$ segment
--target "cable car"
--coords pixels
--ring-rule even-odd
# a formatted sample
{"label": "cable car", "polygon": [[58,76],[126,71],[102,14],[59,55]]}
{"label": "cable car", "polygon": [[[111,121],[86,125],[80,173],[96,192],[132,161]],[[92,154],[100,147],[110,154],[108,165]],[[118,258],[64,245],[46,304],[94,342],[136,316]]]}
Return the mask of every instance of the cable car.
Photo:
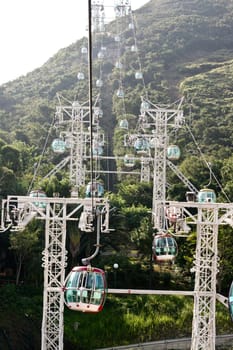
{"label": "cable car", "polygon": [[213,189],[204,188],[199,191],[197,195],[197,202],[202,203],[216,203],[216,195]]}
{"label": "cable car", "polygon": [[[45,192],[41,190],[33,190],[29,193],[29,197],[36,198],[47,198],[47,196]],[[46,204],[47,203],[39,201],[41,202],[33,202],[34,205],[39,208],[44,209],[46,208]]]}
{"label": "cable car", "polygon": [[133,155],[127,155],[127,153],[124,157],[124,165],[127,167],[134,167],[135,163],[135,159]]}
{"label": "cable car", "polygon": [[170,145],[169,147],[168,145],[167,152],[167,158],[170,160],[178,160],[180,157],[181,151],[180,153],[180,148],[176,145]]}
{"label": "cable car", "polygon": [[128,129],[128,123],[127,119],[122,119],[121,121],[120,119],[119,126],[122,130],[123,129]]}
{"label": "cable car", "polygon": [[100,51],[99,51],[97,55],[98,59],[103,59],[104,57],[104,52]]}
{"label": "cable car", "polygon": [[102,144],[98,142],[94,142],[92,149],[93,155],[95,156],[99,156],[103,154],[103,149]]}
{"label": "cable car", "polygon": [[128,28],[130,29],[134,29],[134,24],[133,23],[129,23]]}
{"label": "cable car", "polygon": [[149,142],[144,138],[140,137],[138,138],[137,138],[134,144],[134,147],[137,153],[141,153],[139,154],[146,153],[149,149]]}
{"label": "cable car", "polygon": [[88,52],[88,51],[87,47],[83,46],[81,49],[81,53],[83,54],[87,54]]}
{"label": "cable car", "polygon": [[85,77],[84,73],[80,72],[78,72],[77,77],[78,80],[84,80],[85,78]]}
{"label": "cable car", "polygon": [[65,141],[64,141],[61,139],[54,139],[54,141],[53,141],[51,146],[54,152],[56,153],[60,153],[60,154],[64,153],[66,149],[66,145]]}
{"label": "cable car", "polygon": [[136,72],[135,73],[135,79],[142,79],[143,77],[143,76],[142,72],[138,71]]}
{"label": "cable car", "polygon": [[114,38],[115,42],[120,42],[121,41],[121,37],[118,35],[117,34]]}
{"label": "cable car", "polygon": [[231,286],[229,292],[228,300],[229,310],[232,321],[233,321],[233,282],[232,280]]}
{"label": "cable car", "polygon": [[91,313],[95,313],[100,312],[103,308],[105,302],[107,290],[107,285],[104,271],[98,268],[93,267],[89,266],[75,266],[72,270],[68,275],[65,281],[65,286],[63,287],[64,295],[64,300],[67,307],[72,310]]}
{"label": "cable car", "polygon": [[96,82],[96,87],[102,87],[103,85],[103,80],[101,79],[97,79]]}
{"label": "cable car", "polygon": [[124,98],[124,92],[123,88],[119,88],[117,91],[116,95],[118,96],[116,97],[123,98]]}
{"label": "cable car", "polygon": [[115,67],[118,69],[122,69],[123,68],[123,64],[119,61],[118,60],[115,64]]}
{"label": "cable car", "polygon": [[145,101],[143,101],[140,106],[140,110],[141,114],[144,114],[150,107],[149,103]]}
{"label": "cable car", "polygon": [[95,181],[93,182],[89,182],[86,187],[86,193],[85,191],[86,198],[95,197],[103,197],[104,193],[104,188],[102,184],[102,183]]}
{"label": "cable car", "polygon": [[155,234],[152,245],[152,249],[154,261],[159,262],[157,263],[169,262],[173,262],[178,253],[178,249],[177,244],[174,238],[169,234],[165,232]]}
{"label": "cable car", "polygon": [[137,52],[137,46],[136,45],[132,45],[131,48],[131,52]]}

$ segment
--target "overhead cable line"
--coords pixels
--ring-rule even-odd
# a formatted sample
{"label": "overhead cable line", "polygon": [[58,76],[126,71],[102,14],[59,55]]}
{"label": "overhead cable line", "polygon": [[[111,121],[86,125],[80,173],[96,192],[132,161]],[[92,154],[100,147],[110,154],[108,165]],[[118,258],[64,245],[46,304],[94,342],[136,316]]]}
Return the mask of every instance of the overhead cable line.
{"label": "overhead cable line", "polygon": [[210,177],[215,179],[215,180],[228,202],[230,202],[230,200],[228,196],[224,190],[221,184],[214,173],[211,167],[209,162],[205,159],[205,157],[198,144],[190,128],[187,124],[185,124],[187,129],[189,132],[192,138],[194,143],[198,150],[200,154],[202,159],[209,170],[210,174]]}

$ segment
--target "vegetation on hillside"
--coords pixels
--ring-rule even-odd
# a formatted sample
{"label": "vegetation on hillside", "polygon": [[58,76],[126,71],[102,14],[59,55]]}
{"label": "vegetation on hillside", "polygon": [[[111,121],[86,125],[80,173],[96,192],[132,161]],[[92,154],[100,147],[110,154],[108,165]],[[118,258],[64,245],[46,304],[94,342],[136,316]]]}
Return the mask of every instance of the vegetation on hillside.
{"label": "vegetation on hillside", "polygon": [[[211,178],[211,187],[216,191],[219,201],[233,201],[233,159],[232,152],[233,136],[232,118],[233,96],[233,0],[167,0],[152,0],[133,14],[136,26],[135,30],[144,80],[139,82],[133,78],[138,65],[136,53],[125,50],[120,54],[124,66],[122,78],[126,93],[124,104],[116,96],[117,72],[114,66],[116,58],[116,48],[113,40],[114,32],[119,24],[122,31],[122,47],[129,48],[134,42],[128,26],[128,18],[122,18],[107,25],[108,36],[102,39],[107,52],[102,68],[104,85],[101,89],[103,115],[100,124],[107,136],[107,145],[110,153],[121,157],[125,152],[123,144],[124,132],[117,127],[123,115],[134,129],[140,112],[141,95],[159,105],[170,104],[184,96],[183,108],[186,121],[184,127],[176,134],[170,134],[170,141],[176,143],[183,152],[177,165],[184,175],[198,188],[204,187],[210,180],[209,163],[215,176]],[[43,177],[61,160],[61,155],[54,154],[50,146],[57,132],[54,122],[55,107],[58,101],[57,94],[62,95],[69,101],[86,101],[88,94],[88,81],[77,81],[77,73],[81,68],[87,77],[87,64],[81,54],[81,47],[87,44],[87,39],[83,38],[70,46],[61,50],[41,67],[23,77],[0,86],[0,195],[3,199],[9,194],[25,195],[32,184],[43,188],[50,197],[56,192],[67,198],[70,192],[69,176],[64,168],[48,179]],[[188,290],[193,289],[193,276],[190,271],[195,247],[195,231],[187,238],[178,238],[179,254],[174,267],[166,271],[155,269],[151,262],[151,234],[150,214],[152,198],[152,183],[138,183],[130,176],[119,177],[111,182],[108,191],[111,204],[114,209],[111,213],[111,225],[116,231],[101,236],[102,252],[94,262],[107,271],[109,286],[128,288],[168,288]],[[93,348],[126,344],[179,336],[190,335],[192,312],[192,303],[184,298],[144,297],[109,297],[103,313],[94,316],[65,312],[65,338],[67,349],[91,349],[86,337]],[[42,295],[40,286],[44,283],[40,257],[44,246],[43,223],[32,222],[23,233],[5,232],[0,235],[0,265],[1,281],[15,280],[17,286],[1,287],[1,315],[8,315],[0,318],[0,339],[7,349],[18,344],[17,350],[39,349]],[[233,238],[232,231],[228,226],[219,231],[219,258],[218,291],[226,295],[233,276],[232,242]],[[94,238],[83,233],[71,225],[67,226],[68,268],[80,262],[82,257],[92,250]],[[184,200],[186,188],[169,169],[167,175],[169,199]],[[217,319],[219,333],[232,331],[227,311],[218,306]],[[98,51],[97,38],[93,43],[93,82],[98,76],[98,62],[95,58]],[[120,159],[115,165],[119,171],[124,167]],[[117,274],[112,268],[115,261],[120,265]],[[19,333],[14,330],[14,321],[18,325]],[[15,343],[9,344],[9,339],[14,339]],[[94,96],[99,91],[94,87]],[[123,331],[126,325],[130,332]],[[27,327],[32,337],[28,336]],[[104,334],[101,341],[99,334]]]}

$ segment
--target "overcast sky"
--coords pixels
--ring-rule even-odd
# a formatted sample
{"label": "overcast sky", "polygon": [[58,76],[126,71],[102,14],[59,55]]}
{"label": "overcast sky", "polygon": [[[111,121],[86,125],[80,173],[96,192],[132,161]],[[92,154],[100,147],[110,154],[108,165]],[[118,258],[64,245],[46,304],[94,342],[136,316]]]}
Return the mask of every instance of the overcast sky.
{"label": "overcast sky", "polygon": [[[68,46],[87,33],[86,28],[87,28],[88,0],[0,0],[0,11],[1,15],[0,26],[1,50],[0,61],[0,84],[7,82],[27,73],[41,66],[60,49]],[[150,0],[131,0],[131,4],[132,10],[139,8]],[[109,16],[111,16],[109,11],[113,11],[114,0],[104,0],[104,4]]]}

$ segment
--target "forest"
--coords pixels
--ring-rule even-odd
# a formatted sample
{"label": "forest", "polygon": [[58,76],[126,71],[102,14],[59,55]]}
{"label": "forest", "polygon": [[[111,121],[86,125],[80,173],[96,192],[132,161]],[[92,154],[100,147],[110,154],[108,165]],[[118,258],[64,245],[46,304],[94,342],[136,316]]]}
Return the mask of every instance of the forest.
{"label": "forest", "polygon": [[[134,29],[128,27],[129,15],[118,19],[106,25],[105,35],[101,38],[93,32],[93,82],[99,78],[101,62],[101,78],[104,84],[99,88],[93,84],[93,96],[100,94],[103,115],[99,123],[106,136],[104,154],[122,158],[126,152],[123,143],[125,132],[118,127],[122,119],[127,120],[132,130],[136,129],[142,96],[158,106],[172,106],[175,101],[183,98],[182,108],[185,119],[183,127],[169,135],[169,141],[178,145],[182,154],[176,166],[196,188],[201,189],[208,184],[216,193],[218,202],[233,202],[232,110],[233,106],[233,0],[166,0],[152,0],[133,13]],[[82,71],[88,78],[88,63],[81,50],[88,45],[86,36],[68,47],[60,50],[42,66],[24,76],[0,86],[0,199],[4,199],[9,195],[27,195],[30,188],[41,188],[49,198],[56,192],[61,197],[69,197],[71,189],[68,170],[64,167],[50,177],[45,177],[62,159],[63,155],[54,153],[51,146],[58,132],[55,120],[55,112],[61,95],[67,101],[88,101],[88,79],[79,80],[76,75]],[[101,251],[93,263],[106,271],[108,287],[153,289],[194,290],[194,276],[191,271],[196,242],[196,233],[194,228],[188,236],[177,238],[179,252],[174,264],[170,266],[158,266],[153,263],[151,249],[153,229],[151,219],[153,181],[141,182],[130,175],[112,175],[102,174],[101,178],[105,184],[105,193],[111,204],[110,226],[115,230],[101,235]],[[74,349],[87,350],[191,335],[193,299],[187,297],[141,296],[120,296],[108,295],[103,312],[97,315],[84,315],[65,309],[64,336],[64,349]],[[0,343],[4,344],[2,349],[32,350],[40,349],[40,333],[42,313],[43,283],[42,253],[45,241],[44,233],[45,229],[42,221],[32,220],[22,232],[8,231],[0,233],[0,284],[1,292]],[[217,277],[217,291],[226,296],[233,278],[232,230],[230,226],[220,227],[218,244],[219,270]],[[71,223],[67,228],[66,248],[68,253],[67,272],[93,251],[96,237],[81,231]],[[167,196],[169,200],[185,201],[186,187],[171,170],[167,169]],[[221,305],[217,304],[217,334],[232,333],[232,324],[228,311]],[[116,93],[119,83],[124,87],[125,95],[123,100]],[[121,34],[121,46],[117,46],[113,39],[119,29]],[[109,167],[120,171],[123,167],[119,160]],[[133,75],[140,68],[144,79],[136,80]],[[115,63],[119,58],[123,65],[120,76]],[[100,45],[106,50],[103,60],[98,57]],[[129,50],[137,40],[137,51]],[[113,267],[116,262],[119,266],[116,272]],[[104,162],[99,166],[104,169]],[[125,328],[130,329],[126,334]]]}

